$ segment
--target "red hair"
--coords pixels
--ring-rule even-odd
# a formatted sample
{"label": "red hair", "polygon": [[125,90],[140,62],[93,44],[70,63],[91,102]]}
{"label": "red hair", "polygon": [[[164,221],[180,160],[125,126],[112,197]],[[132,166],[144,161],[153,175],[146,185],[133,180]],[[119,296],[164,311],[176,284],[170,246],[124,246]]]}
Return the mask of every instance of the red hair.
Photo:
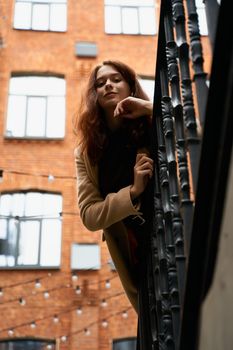
{"label": "red hair", "polygon": [[[84,97],[82,101],[76,122],[75,130],[79,137],[78,143],[81,147],[81,152],[87,152],[88,155],[92,164],[96,164],[100,157],[104,148],[107,144],[107,125],[104,117],[104,113],[97,100],[96,87],[96,79],[98,70],[104,65],[109,65],[116,69],[123,77],[128,84],[131,92],[133,96],[146,100],[150,100],[143,90],[136,75],[135,71],[125,64],[119,61],[108,60],[103,62],[101,65],[96,66],[92,72],[91,72]],[[123,122],[129,131],[129,136],[131,136],[133,141],[137,143],[146,125],[149,124],[149,118],[143,117],[143,116],[132,121],[125,118]]]}

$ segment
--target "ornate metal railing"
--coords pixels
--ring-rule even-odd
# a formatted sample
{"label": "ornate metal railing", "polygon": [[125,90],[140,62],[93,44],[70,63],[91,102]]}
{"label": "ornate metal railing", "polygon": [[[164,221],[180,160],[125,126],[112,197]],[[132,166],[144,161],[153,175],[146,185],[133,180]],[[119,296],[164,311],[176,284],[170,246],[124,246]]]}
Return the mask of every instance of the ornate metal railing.
{"label": "ornate metal railing", "polygon": [[[196,206],[196,196],[201,165],[200,159],[203,146],[203,134],[208,96],[208,89],[206,81],[207,76],[203,69],[203,60],[202,45],[199,30],[198,17],[194,0],[188,0],[184,3],[180,0],[161,0],[160,20],[156,66],[152,142],[153,154],[155,165],[154,180],[147,192],[148,216],[148,223],[145,233],[145,243],[142,248],[144,257],[141,268],[141,282],[139,296],[139,318],[137,350],[170,350],[186,349],[183,334],[184,330],[193,325],[184,325],[184,307],[186,302],[188,266],[194,265],[190,261],[190,256],[194,225]],[[218,17],[219,6],[216,0],[206,0],[207,18],[211,22],[210,40],[212,47],[215,39],[216,22]],[[194,338],[192,344],[197,344]]]}

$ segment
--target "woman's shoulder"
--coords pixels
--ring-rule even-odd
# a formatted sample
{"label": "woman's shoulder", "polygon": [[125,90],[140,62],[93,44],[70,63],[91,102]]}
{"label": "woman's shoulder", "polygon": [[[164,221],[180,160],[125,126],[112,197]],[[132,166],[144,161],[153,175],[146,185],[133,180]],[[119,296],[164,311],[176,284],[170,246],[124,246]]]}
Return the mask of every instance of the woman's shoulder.
{"label": "woman's shoulder", "polygon": [[90,168],[94,167],[91,164],[90,158],[89,157],[85,149],[84,151],[81,146],[77,146],[74,150],[74,155],[76,162],[81,163],[79,164],[84,163],[86,167]]}
{"label": "woman's shoulder", "polygon": [[74,152],[74,157],[76,158],[80,158],[84,159],[88,158],[87,152],[84,150],[83,149],[81,145],[79,145],[75,147]]}
{"label": "woman's shoulder", "polygon": [[79,158],[80,157],[82,152],[81,153],[81,148],[82,147],[78,146],[76,148],[75,146],[74,152],[74,156],[75,158]]}

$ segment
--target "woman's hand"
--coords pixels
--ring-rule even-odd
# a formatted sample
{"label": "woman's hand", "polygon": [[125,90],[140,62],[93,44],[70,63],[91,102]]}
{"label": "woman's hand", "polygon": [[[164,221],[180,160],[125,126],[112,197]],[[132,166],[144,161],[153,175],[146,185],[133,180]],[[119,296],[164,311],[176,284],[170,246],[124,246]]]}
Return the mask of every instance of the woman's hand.
{"label": "woman's hand", "polygon": [[140,117],[144,115],[152,115],[153,105],[151,101],[145,100],[138,98],[130,96],[129,96],[118,103],[114,111],[114,117],[121,117],[133,119]]}
{"label": "woman's hand", "polygon": [[148,182],[149,178],[151,178],[153,173],[153,161],[152,159],[148,157],[146,153],[138,153],[136,158],[136,162],[134,168],[134,182],[130,189],[130,193],[131,197],[132,200],[138,197],[145,189]]}

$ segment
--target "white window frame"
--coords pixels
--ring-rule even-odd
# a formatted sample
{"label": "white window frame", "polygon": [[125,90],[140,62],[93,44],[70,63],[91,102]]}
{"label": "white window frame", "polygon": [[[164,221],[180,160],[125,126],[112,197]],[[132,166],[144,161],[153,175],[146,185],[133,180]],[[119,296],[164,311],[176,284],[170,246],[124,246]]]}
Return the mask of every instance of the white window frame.
{"label": "white window frame", "polygon": [[59,268],[61,263],[62,222],[61,220],[62,204],[62,198],[61,194],[57,193],[34,191],[9,192],[0,194],[0,240],[1,244],[0,255],[0,269],[44,269]]}
{"label": "white window frame", "polygon": [[[105,0],[105,32],[108,34],[114,34],[137,35],[154,35],[157,33],[156,22],[156,6],[155,1],[151,0],[144,0],[146,1],[138,0]],[[154,26],[153,30],[143,29],[143,14],[143,10],[149,10],[154,20]],[[124,11],[134,11],[137,25],[135,21],[135,28],[132,27],[132,25],[125,27],[124,22],[124,16],[125,18]],[[119,20],[117,28],[113,29],[113,19],[108,10],[113,10],[118,12]],[[109,22],[111,27],[109,29]],[[125,23],[127,24],[127,20]]]}
{"label": "white window frame", "polygon": [[12,76],[10,80],[8,102],[5,138],[42,139],[64,139],[65,133],[66,109],[66,82],[64,77],[35,75],[23,75]]}
{"label": "white window frame", "polygon": [[[14,16],[13,25],[14,29],[24,30],[45,31],[65,32],[67,29],[67,0],[15,0]],[[44,11],[43,16],[41,11]]]}

